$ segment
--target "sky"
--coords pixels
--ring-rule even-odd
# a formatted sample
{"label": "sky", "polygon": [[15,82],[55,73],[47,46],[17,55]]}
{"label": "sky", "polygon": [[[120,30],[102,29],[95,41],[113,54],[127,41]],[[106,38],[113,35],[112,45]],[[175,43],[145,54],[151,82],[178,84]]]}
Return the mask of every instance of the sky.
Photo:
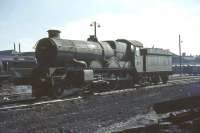
{"label": "sky", "polygon": [[137,40],[143,43],[144,47],[153,47],[168,49],[173,53],[178,54],[178,37],[180,33],[182,44],[181,42],[182,52],[186,52],[187,55],[200,55],[200,0],[72,0],[0,0],[0,50],[12,49],[15,41],[16,44],[21,43],[21,51],[34,51],[33,47],[39,39],[47,37],[47,30],[52,29],[57,29],[61,31],[61,38],[77,40],[86,40],[89,35],[93,34],[93,27],[90,27],[90,24],[95,21],[101,26],[97,29],[97,36],[99,40],[115,40],[121,38],[132,40]]}

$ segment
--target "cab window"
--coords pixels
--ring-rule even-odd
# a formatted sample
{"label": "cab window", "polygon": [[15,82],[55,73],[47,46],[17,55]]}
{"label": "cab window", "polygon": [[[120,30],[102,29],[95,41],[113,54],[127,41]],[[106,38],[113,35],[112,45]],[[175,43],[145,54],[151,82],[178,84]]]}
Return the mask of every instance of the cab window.
{"label": "cab window", "polygon": [[140,56],[140,48],[138,47],[136,47],[135,56]]}

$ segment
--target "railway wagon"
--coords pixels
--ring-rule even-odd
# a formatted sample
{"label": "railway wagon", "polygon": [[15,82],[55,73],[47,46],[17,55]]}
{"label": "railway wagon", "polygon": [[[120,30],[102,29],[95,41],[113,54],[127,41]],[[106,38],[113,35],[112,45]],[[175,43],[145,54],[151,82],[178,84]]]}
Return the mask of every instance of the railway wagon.
{"label": "railway wagon", "polygon": [[160,49],[144,49],[142,43],[138,41],[132,40],[122,39],[103,41],[98,41],[95,37],[90,37],[87,41],[60,39],[60,31],[56,30],[48,30],[49,36],[45,38],[39,40],[36,47],[35,53],[37,61],[37,67],[33,70],[32,75],[32,90],[33,96],[40,97],[45,95],[50,96],[58,96],[62,94],[64,89],[70,90],[74,88],[80,88],[78,92],[93,92],[105,90],[132,87],[136,84],[140,84],[147,81],[153,83],[157,83],[160,81],[167,82],[169,74],[171,74],[171,57],[170,53],[166,50]]}
{"label": "railway wagon", "polygon": [[181,69],[180,70],[180,65],[173,65],[172,67],[174,75],[175,74],[180,74],[180,73],[184,74],[195,75],[199,75],[200,73],[200,65],[198,64],[192,65],[194,64],[188,64],[186,65],[181,65]]}
{"label": "railway wagon", "polygon": [[14,83],[15,84],[30,84],[30,77],[32,70],[32,68],[36,65],[36,61],[34,57],[24,56],[19,55],[21,56],[15,55],[17,56],[12,56],[5,58],[1,58],[0,63],[0,83],[4,81],[10,81]]}

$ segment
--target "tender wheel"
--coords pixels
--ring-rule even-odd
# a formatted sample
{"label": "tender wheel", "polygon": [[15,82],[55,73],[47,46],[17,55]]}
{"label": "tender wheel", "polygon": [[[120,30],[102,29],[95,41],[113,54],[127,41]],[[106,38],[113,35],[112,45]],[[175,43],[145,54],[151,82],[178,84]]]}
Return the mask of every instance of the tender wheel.
{"label": "tender wheel", "polygon": [[109,77],[112,79],[116,79],[114,80],[110,80],[109,83],[109,90],[115,90],[119,89],[120,85],[119,84],[119,80],[117,78],[117,74],[111,73],[109,73]]}
{"label": "tender wheel", "polygon": [[154,84],[158,84],[159,80],[159,76],[157,74],[153,74],[152,77],[152,81]]}
{"label": "tender wheel", "polygon": [[168,80],[169,76],[168,78],[168,75],[161,75],[161,77],[163,84],[166,84]]}
{"label": "tender wheel", "polygon": [[122,87],[119,87],[125,89],[134,87],[134,82],[130,80],[125,80],[127,81],[122,81],[120,85]]}

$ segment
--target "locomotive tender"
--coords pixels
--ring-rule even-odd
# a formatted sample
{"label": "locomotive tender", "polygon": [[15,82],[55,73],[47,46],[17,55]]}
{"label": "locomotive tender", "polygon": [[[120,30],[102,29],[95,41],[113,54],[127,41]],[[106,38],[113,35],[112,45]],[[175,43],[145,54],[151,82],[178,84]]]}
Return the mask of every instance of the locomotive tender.
{"label": "locomotive tender", "polygon": [[32,75],[32,92],[33,96],[37,97],[46,96],[58,96],[62,94],[64,89],[80,88],[79,92],[83,92],[87,91],[92,92],[96,92],[104,90],[132,87],[136,84],[141,84],[145,82],[155,83],[156,84],[160,81],[166,83],[170,74],[172,70],[172,57],[169,51],[161,49],[155,48],[143,48],[143,44],[138,41],[127,40],[125,39],[120,39],[113,41],[103,41],[99,42],[93,35],[86,41],[74,40],[60,39],[60,31],[56,30],[48,30],[49,38],[44,38],[38,41],[37,44],[35,54],[38,63],[37,67],[33,70]]}

